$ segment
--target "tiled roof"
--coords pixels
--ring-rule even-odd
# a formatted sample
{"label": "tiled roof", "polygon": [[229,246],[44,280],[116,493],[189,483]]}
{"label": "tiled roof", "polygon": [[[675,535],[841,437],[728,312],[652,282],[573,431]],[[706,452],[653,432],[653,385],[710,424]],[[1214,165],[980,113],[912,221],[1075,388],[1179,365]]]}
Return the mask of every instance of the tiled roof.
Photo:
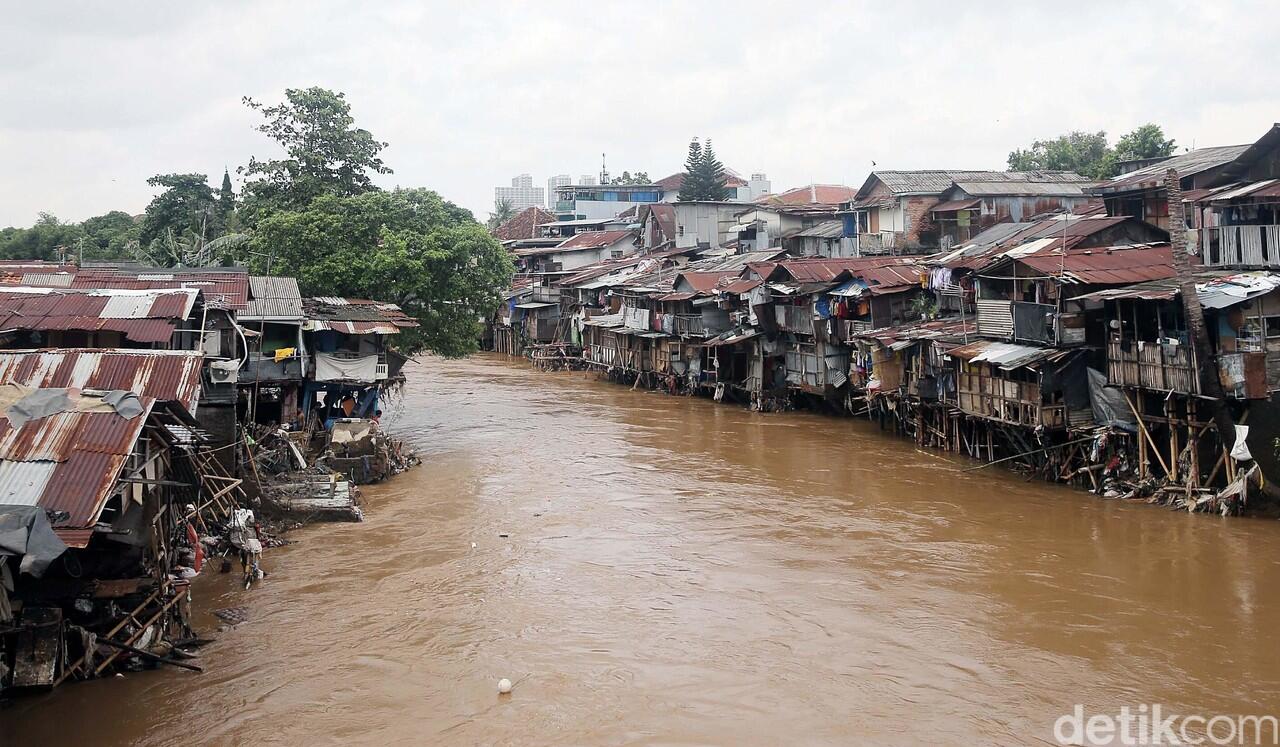
{"label": "tiled roof", "polygon": [[818,184],[812,184],[795,188],[776,194],[763,196],[756,201],[765,204],[798,205],[818,204],[823,205],[835,205],[852,200],[857,190],[851,187],[840,185]]}
{"label": "tiled roof", "polygon": [[500,241],[537,237],[537,226],[558,220],[555,215],[535,205],[521,211],[493,231],[494,236]]}
{"label": "tiled roof", "polygon": [[[665,192],[678,192],[682,186],[686,173],[684,172],[679,172],[653,182],[655,185],[660,187]],[[740,177],[726,170],[725,177],[726,187],[733,188],[747,186],[747,182]]]}

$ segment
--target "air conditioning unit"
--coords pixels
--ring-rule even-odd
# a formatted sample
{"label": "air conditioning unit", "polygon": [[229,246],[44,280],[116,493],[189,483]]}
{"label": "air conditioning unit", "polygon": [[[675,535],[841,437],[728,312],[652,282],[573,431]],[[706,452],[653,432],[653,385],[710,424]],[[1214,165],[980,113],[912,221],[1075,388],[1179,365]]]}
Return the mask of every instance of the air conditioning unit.
{"label": "air conditioning unit", "polygon": [[211,383],[216,384],[235,384],[238,380],[238,368],[234,366],[236,362],[232,361],[230,366],[218,365],[225,362],[215,362],[208,367],[208,371]]}

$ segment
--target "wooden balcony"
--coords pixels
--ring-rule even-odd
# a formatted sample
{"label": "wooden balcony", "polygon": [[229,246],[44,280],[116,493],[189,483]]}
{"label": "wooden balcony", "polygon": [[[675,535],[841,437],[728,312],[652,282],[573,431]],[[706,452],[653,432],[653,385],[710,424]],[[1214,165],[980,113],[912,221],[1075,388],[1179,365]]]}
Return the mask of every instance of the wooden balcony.
{"label": "wooden balcony", "polygon": [[1140,343],[1132,340],[1126,346],[1117,340],[1108,341],[1107,350],[1108,380],[1111,384],[1157,390],[1199,394],[1199,384],[1194,352],[1190,345],[1165,345],[1153,342]]}

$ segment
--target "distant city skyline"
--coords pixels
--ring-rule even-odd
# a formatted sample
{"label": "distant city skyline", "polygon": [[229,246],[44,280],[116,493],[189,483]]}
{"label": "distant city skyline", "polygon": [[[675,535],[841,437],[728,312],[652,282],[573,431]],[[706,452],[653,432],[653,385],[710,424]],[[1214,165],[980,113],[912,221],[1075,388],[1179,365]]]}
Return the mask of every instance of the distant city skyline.
{"label": "distant city skyline", "polygon": [[[339,1],[287,2],[138,6],[80,3],[72,13],[54,4],[20,3],[6,9],[7,43],[0,75],[9,105],[0,110],[0,157],[17,177],[0,182],[0,226],[32,224],[42,210],[72,221],[118,209],[138,215],[157,191],[145,183],[154,174],[204,172],[215,186],[225,166],[240,190],[239,166],[280,153],[256,128],[262,116],[240,103],[243,96],[274,105],[288,89],[317,85],[346,93],[356,125],[389,144],[381,156],[394,173],[373,177],[380,187],[427,187],[484,219],[493,208],[494,187],[528,172],[542,188],[550,175],[599,174],[603,152],[613,173],[642,170],[657,179],[681,170],[690,137],[712,138],[720,161],[737,169],[767,172],[776,192],[815,182],[859,186],[872,169],[1004,169],[1009,151],[1074,130],[1107,132],[1112,140],[1146,122],[1157,123],[1183,147],[1249,143],[1280,117],[1280,69],[1256,61],[1270,59],[1280,3],[1172,3],[1155,13],[1145,4],[1083,4],[1068,11],[1032,4],[963,9],[939,2],[855,3],[808,8],[803,16],[777,15],[775,6],[744,0],[729,13],[709,3],[681,6],[680,13],[638,13],[626,5],[600,4],[584,14],[563,3],[495,6],[482,22],[457,4],[392,0],[356,14]],[[701,30],[694,58],[657,51],[641,72],[618,66],[649,39],[663,39],[691,28]],[[1156,63],[1144,41],[1194,53],[1194,64]],[[573,46],[573,64],[544,64],[564,52],[566,39],[591,39]],[[1029,84],[1030,69],[1053,83]],[[947,23],[923,22],[946,13]]]}

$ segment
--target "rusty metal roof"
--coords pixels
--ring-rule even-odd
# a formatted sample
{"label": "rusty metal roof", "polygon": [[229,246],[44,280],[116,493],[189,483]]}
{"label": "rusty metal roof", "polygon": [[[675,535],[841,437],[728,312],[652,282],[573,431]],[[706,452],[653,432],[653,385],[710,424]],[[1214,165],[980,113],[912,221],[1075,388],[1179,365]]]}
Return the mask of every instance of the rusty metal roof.
{"label": "rusty metal roof", "polygon": [[0,384],[16,384],[36,388],[67,388],[129,391],[159,400],[178,402],[189,411],[194,410],[200,394],[202,353],[190,351],[83,349],[55,349],[51,350],[0,351]]}
{"label": "rusty metal roof", "polygon": [[1020,257],[1015,260],[1037,272],[1071,283],[1106,285],[1125,285],[1173,277],[1175,273],[1169,244],[1158,245],[1110,248],[1097,250],[1092,249],[1069,251],[1065,253],[1042,254]]}
{"label": "rusty metal roof", "polygon": [[141,433],[155,400],[143,397],[143,414],[127,419],[113,412],[65,412],[28,421],[17,429],[0,413],[0,502],[22,505],[38,505],[48,511],[67,512],[67,518],[54,522],[55,529],[87,529],[94,525],[112,491],[120,471]]}
{"label": "rusty metal roof", "polygon": [[799,282],[832,282],[843,273],[848,272],[856,274],[866,270],[897,265],[915,265],[913,258],[901,257],[860,257],[858,258],[814,258],[786,259],[768,262],[753,262],[750,266],[755,273],[767,280],[793,280]]}
{"label": "rusty metal roof", "polygon": [[117,331],[136,343],[169,342],[177,323],[187,318],[200,292],[194,289],[169,291],[109,290],[86,290],[24,287],[0,288],[0,329],[33,330]]}
{"label": "rusty metal roof", "polygon": [[332,330],[350,334],[394,334],[405,328],[418,327],[418,322],[407,314],[397,304],[360,299],[333,297],[317,297],[304,299],[305,327],[309,330]]}
{"label": "rusty metal roof", "polygon": [[1232,145],[1200,148],[1187,153],[1181,154],[1134,171],[1116,176],[1093,187],[1090,192],[1105,195],[1163,186],[1165,175],[1169,168],[1176,169],[1180,178],[1195,175],[1230,163],[1249,149],[1250,145]]}

